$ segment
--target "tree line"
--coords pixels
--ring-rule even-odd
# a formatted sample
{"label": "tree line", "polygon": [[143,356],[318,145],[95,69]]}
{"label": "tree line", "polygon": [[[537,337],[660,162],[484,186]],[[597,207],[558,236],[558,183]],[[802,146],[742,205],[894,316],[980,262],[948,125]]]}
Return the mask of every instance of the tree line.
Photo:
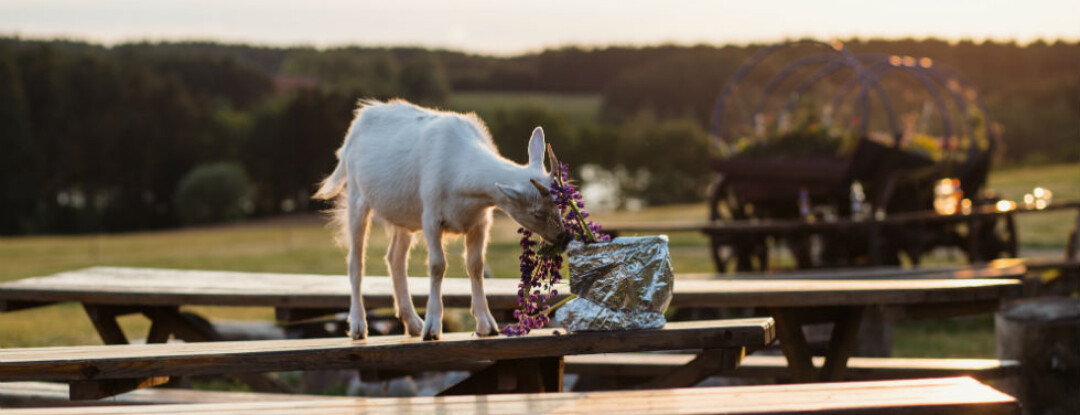
{"label": "tree line", "polygon": [[[574,166],[594,164],[627,195],[651,203],[699,201],[708,178],[708,118],[720,88],[738,65],[764,45],[578,48],[568,47],[508,58],[414,48],[277,48],[209,43],[132,43],[109,47],[72,41],[40,41],[0,38],[0,234],[94,232],[160,228],[245,216],[317,209],[308,199],[314,184],[334,167],[333,151],[340,143],[359,97],[403,97],[425,105],[445,106],[455,91],[536,91],[602,95],[602,108],[598,119],[578,123],[553,107],[507,108],[485,117],[500,148],[510,158],[523,161],[523,140],[534,125],[544,125],[550,136],[560,137],[559,155]],[[996,43],[950,42],[927,40],[854,40],[845,43],[850,50],[928,56],[959,69],[981,90],[995,116],[1003,125],[1008,157],[1013,163],[1080,159],[1076,133],[1080,128],[1080,63],[1075,42]]]}

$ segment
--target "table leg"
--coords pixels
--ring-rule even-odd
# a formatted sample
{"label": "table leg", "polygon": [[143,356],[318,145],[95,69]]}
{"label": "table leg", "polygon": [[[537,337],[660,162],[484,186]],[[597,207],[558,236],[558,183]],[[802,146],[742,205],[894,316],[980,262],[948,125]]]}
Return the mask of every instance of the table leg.
{"label": "table leg", "polygon": [[92,305],[90,304],[84,304],[84,309],[102,340],[106,344],[112,345],[121,344],[129,344],[129,341],[118,324],[116,317],[134,312],[132,309],[123,307]]}
{"label": "table leg", "polygon": [[[192,313],[180,312],[176,306],[155,307],[113,306],[109,305],[84,304],[84,308],[105,344],[130,344],[117,322],[116,317],[127,314],[138,313],[144,314],[152,323],[147,339],[147,343],[164,343],[173,335],[180,339],[190,342],[223,341],[221,337],[206,320]],[[116,394],[163,383],[160,377],[152,379],[129,379],[90,381],[85,381],[77,385],[72,383],[70,391],[72,399],[95,399],[103,396],[96,396],[107,391]],[[233,375],[257,391],[285,393],[292,392],[291,388],[279,381],[264,374],[247,373]]]}
{"label": "table leg", "polygon": [[726,371],[734,370],[745,356],[745,348],[705,349],[696,358],[685,365],[677,368],[672,372],[635,386],[634,389],[663,389],[691,387],[710,376]]}
{"label": "table leg", "polygon": [[817,379],[808,344],[802,329],[803,323],[800,318],[798,309],[770,308],[769,312],[775,323],[777,337],[780,342],[781,348],[788,362],[788,367],[792,380],[799,383],[812,382]]}
{"label": "table leg", "polygon": [[[794,308],[769,308],[768,311],[775,321],[777,337],[780,342],[782,350],[788,362],[788,368],[792,381],[799,383],[821,381],[842,381],[846,375],[847,361],[853,351],[864,307],[847,307],[810,308],[806,307]],[[820,372],[814,367],[809,346],[802,329],[805,324],[830,322],[834,324],[829,343],[826,348],[825,361]]]}
{"label": "table leg", "polygon": [[562,356],[540,358],[501,360],[473,374],[468,378],[440,393],[439,396],[456,395],[523,393],[552,392],[561,392],[563,387],[564,363]]}
{"label": "table leg", "polygon": [[846,375],[847,361],[854,349],[864,307],[848,307],[836,317],[832,331],[823,366],[819,375],[819,379],[826,382],[833,381],[843,381]]}

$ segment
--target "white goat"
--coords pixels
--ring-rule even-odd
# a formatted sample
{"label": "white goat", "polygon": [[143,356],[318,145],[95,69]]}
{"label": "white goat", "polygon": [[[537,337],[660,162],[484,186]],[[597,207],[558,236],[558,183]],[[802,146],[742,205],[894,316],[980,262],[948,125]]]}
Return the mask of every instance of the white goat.
{"label": "white goat", "polygon": [[[544,167],[545,140],[541,127],[534,129],[528,145],[529,163],[523,167],[500,156],[484,123],[477,116],[425,109],[400,100],[390,102],[362,101],[337,156],[340,162],[313,197],[320,199],[338,198],[345,239],[349,247],[348,270],[351,284],[350,333],[353,339],[366,338],[367,328],[361,292],[365,243],[372,211],[391,227],[392,235],[386,259],[393,282],[396,313],[410,335],[436,340],[441,336],[443,313],[441,287],[446,268],[443,241],[444,233],[465,234],[467,272],[471,281],[471,314],[476,318],[476,334],[483,336],[498,334],[498,327],[483,293],[483,276],[485,249],[494,207],[499,207],[519,223],[550,241],[565,237],[560,216],[547,191],[551,180]],[[422,229],[428,248],[428,264],[431,285],[425,320],[421,321],[412,303],[406,280],[406,266],[413,233]]]}

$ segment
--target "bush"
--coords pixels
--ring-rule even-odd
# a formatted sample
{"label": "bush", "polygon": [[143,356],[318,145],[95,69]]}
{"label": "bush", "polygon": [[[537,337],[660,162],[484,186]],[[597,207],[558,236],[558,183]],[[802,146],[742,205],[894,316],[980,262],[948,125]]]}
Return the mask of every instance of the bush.
{"label": "bush", "polygon": [[251,181],[242,167],[236,163],[221,162],[201,165],[194,168],[182,178],[178,185],[174,199],[180,216],[185,224],[200,224],[239,219],[245,214],[245,204],[249,202],[249,196],[252,186]]}

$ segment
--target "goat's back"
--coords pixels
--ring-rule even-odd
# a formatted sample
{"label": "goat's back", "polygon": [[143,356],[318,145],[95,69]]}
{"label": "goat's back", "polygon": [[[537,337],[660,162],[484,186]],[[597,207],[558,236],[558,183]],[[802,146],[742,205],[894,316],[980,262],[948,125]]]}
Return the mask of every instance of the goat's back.
{"label": "goat's back", "polygon": [[425,195],[441,192],[454,186],[460,170],[478,162],[483,158],[499,157],[485,126],[476,116],[426,109],[401,101],[393,101],[388,103],[364,102],[358,110],[340,153],[341,163],[345,164],[348,175],[348,186],[360,192],[365,201],[377,214],[395,225],[419,230]]}

